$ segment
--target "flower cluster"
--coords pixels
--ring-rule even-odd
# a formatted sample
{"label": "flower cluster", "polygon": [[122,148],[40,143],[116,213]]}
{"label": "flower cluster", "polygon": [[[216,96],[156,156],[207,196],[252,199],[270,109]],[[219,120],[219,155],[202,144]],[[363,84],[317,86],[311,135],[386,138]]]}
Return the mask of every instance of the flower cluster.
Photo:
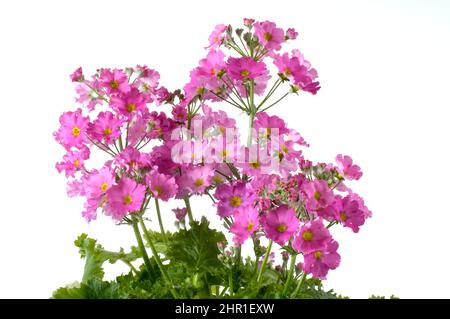
{"label": "flower cluster", "polygon": [[[195,219],[189,201],[195,197],[208,197],[233,239],[234,245],[239,248],[249,237],[259,249],[262,238],[270,241],[265,253],[255,255],[261,269],[265,267],[274,242],[284,252],[289,252],[294,261],[299,254],[304,258],[299,265],[304,273],[323,280],[330,269],[335,269],[339,264],[338,244],[333,238],[330,230],[333,225],[341,225],[357,232],[371,215],[362,198],[351,190],[346,181],[358,180],[362,174],[359,166],[355,165],[349,156],[337,155],[335,163],[314,163],[304,158],[303,149],[310,146],[297,131],[288,127],[285,121],[277,116],[268,114],[268,110],[290,95],[305,92],[316,94],[320,88],[316,71],[299,50],[282,52],[284,44],[297,38],[297,32],[292,28],[284,30],[272,22],[244,19],[244,27],[235,29],[230,26],[218,25],[210,36],[206,55],[190,73],[190,79],[183,89],[170,92],[159,84],[159,73],[145,66],[122,69],[101,69],[88,79],[79,68],[70,76],[76,86],[78,109],[63,113],[60,118],[60,127],[53,135],[67,152],[55,167],[68,178],[68,195],[86,198],[83,215],[88,222],[94,220],[99,211],[119,222],[130,223],[144,214],[152,198],[155,202],[162,234],[164,230],[158,201],[183,200],[185,207],[173,209],[179,224],[185,227],[184,218]],[[212,105],[224,101],[228,107],[235,107],[249,116],[249,125],[246,142],[242,140],[235,120],[222,110],[215,110]],[[90,168],[88,162],[94,147],[109,157],[101,167]],[[286,90],[281,95],[277,92],[285,86]]]}

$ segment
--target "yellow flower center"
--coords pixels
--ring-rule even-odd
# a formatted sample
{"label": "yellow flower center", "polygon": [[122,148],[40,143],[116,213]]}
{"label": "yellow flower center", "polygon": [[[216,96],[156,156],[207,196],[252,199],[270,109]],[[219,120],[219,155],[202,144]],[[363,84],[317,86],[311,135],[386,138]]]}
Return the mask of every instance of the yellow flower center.
{"label": "yellow flower center", "polygon": [[253,223],[249,223],[247,227],[248,232],[249,231],[253,230],[254,226],[254,224]]}
{"label": "yellow flower center", "polygon": [[80,162],[78,159],[76,160],[72,163],[76,166],[77,166],[81,163]]}
{"label": "yellow flower center", "polygon": [[103,192],[104,191],[107,189],[108,185],[105,181],[104,184],[103,182],[100,188]]}
{"label": "yellow flower center", "polygon": [[244,77],[248,77],[250,73],[249,72],[248,70],[242,70],[241,72],[241,76]]}
{"label": "yellow flower center", "polygon": [[281,147],[284,153],[288,153],[289,150],[287,146],[284,145]]}
{"label": "yellow flower center", "polygon": [[320,192],[316,191],[314,194],[314,198],[317,200],[318,200],[322,197],[321,196]]}
{"label": "yellow flower center", "polygon": [[291,75],[292,72],[291,71],[289,68],[286,68],[284,71],[285,75],[288,75],[286,76]]}
{"label": "yellow flower center", "polygon": [[248,164],[254,169],[256,169],[260,168],[261,164],[260,165],[259,161],[255,162],[252,162]]}
{"label": "yellow flower center", "polygon": [[219,184],[223,182],[224,181],[222,177],[218,175],[215,175],[213,178],[213,182],[217,184]]}
{"label": "yellow flower center", "polygon": [[200,87],[198,88],[197,88],[196,92],[199,96],[200,95],[204,94],[205,90],[205,88],[204,87]]}
{"label": "yellow flower center", "polygon": [[303,232],[302,237],[305,241],[311,241],[313,239],[313,235],[311,231],[309,230],[305,230],[307,231]]}
{"label": "yellow flower center", "polygon": [[314,257],[317,259],[320,259],[322,257],[323,253],[321,251],[317,251],[314,253]]}
{"label": "yellow flower center", "polygon": [[201,178],[199,178],[195,180],[194,183],[195,186],[199,187],[203,185],[204,185],[204,180]]}
{"label": "yellow flower center", "polygon": [[157,186],[155,186],[155,192],[159,195],[161,195],[163,192],[163,187],[159,185]]}
{"label": "yellow flower center", "polygon": [[277,231],[280,233],[284,233],[286,231],[287,227],[285,224],[279,224],[277,228]]}
{"label": "yellow flower center", "polygon": [[133,201],[132,197],[129,195],[128,195],[124,197],[124,204],[128,205],[132,203]]}
{"label": "yellow flower center", "polygon": [[117,80],[114,80],[110,82],[110,87],[113,89],[117,89],[119,86],[119,84]]}
{"label": "yellow flower center", "polygon": [[80,134],[80,129],[77,127],[73,127],[72,130],[72,135],[76,137],[78,137]]}
{"label": "yellow flower center", "polygon": [[345,222],[348,218],[348,217],[345,211],[344,211],[340,213],[340,219]]}
{"label": "yellow flower center", "polygon": [[132,103],[128,103],[126,107],[127,111],[130,113],[134,111],[136,109],[136,105]]}
{"label": "yellow flower center", "polygon": [[211,71],[211,75],[215,75],[216,73],[216,72],[215,68],[212,68]]}
{"label": "yellow flower center", "polygon": [[108,136],[112,133],[112,129],[110,128],[105,128],[103,132],[104,134],[104,135]]}
{"label": "yellow flower center", "polygon": [[241,205],[242,201],[240,197],[238,196],[235,196],[231,197],[230,201],[230,205],[234,207],[237,207]]}
{"label": "yellow flower center", "polygon": [[270,41],[272,39],[272,35],[268,32],[265,32],[264,34],[264,38],[266,41]]}

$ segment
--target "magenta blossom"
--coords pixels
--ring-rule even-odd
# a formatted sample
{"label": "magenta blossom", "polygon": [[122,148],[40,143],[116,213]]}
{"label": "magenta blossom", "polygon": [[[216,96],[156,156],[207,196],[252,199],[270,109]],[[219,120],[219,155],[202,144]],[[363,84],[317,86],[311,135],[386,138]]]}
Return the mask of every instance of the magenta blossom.
{"label": "magenta blossom", "polygon": [[137,89],[133,88],[128,93],[123,95],[113,96],[110,103],[111,107],[117,110],[123,115],[128,118],[132,117],[137,113],[141,112],[145,107],[147,101],[144,95],[140,93]]}
{"label": "magenta blossom", "polygon": [[102,69],[100,75],[99,81],[101,86],[105,88],[108,94],[121,93],[128,93],[130,90],[130,86],[128,82],[128,75],[124,72],[122,70],[118,70]]}
{"label": "magenta blossom", "polygon": [[234,234],[233,241],[238,245],[243,244],[247,238],[256,231],[259,227],[259,213],[255,208],[251,207],[240,207],[234,210],[233,215],[234,221],[229,230]]}
{"label": "magenta blossom", "polygon": [[209,46],[205,48],[215,49],[220,46],[225,38],[225,32],[227,28],[227,26],[223,24],[218,24],[217,26],[216,24],[214,31],[210,34],[209,39]]}
{"label": "magenta blossom", "polygon": [[255,32],[256,36],[258,37],[259,41],[266,49],[271,50],[281,50],[281,43],[283,43],[285,39],[284,36],[284,32],[282,28],[277,28],[275,23],[267,21],[262,22],[257,22],[254,24]]}
{"label": "magenta blossom", "polygon": [[226,183],[218,185],[214,197],[220,200],[216,203],[217,207],[218,215],[221,217],[226,217],[231,216],[234,210],[238,208],[251,206],[252,208],[255,198],[254,194],[251,189],[249,184],[242,181],[237,181],[231,184]]}
{"label": "magenta blossom", "polygon": [[63,156],[63,161],[56,164],[56,169],[60,174],[64,170],[66,177],[73,176],[79,170],[83,169],[84,165],[84,161],[88,159],[90,155],[89,149],[85,146],[80,149],[82,150],[70,151]]}
{"label": "magenta blossom", "polygon": [[68,150],[69,150],[73,147],[80,149],[84,144],[87,141],[85,133],[89,122],[89,117],[83,117],[81,109],[78,109],[74,112],[65,112],[61,115],[59,119],[61,126],[54,134],[55,139],[59,143]]}
{"label": "magenta blossom", "polygon": [[180,221],[184,220],[186,215],[187,215],[187,208],[176,208],[171,210],[175,213],[175,215],[178,221]]}
{"label": "magenta blossom", "polygon": [[343,198],[337,195],[334,205],[333,205],[335,213],[335,218],[345,226],[351,228],[354,233],[359,232],[359,227],[363,225],[365,221],[364,211],[360,209],[359,204],[357,200],[352,200],[351,196],[347,196]]}
{"label": "magenta blossom", "polygon": [[362,173],[359,166],[353,164],[353,159],[349,156],[344,156],[341,154],[336,155],[336,159],[338,171],[342,176],[349,180],[358,180],[362,175]]}
{"label": "magenta blossom", "polygon": [[297,218],[294,210],[285,205],[282,205],[277,208],[270,211],[262,216],[261,222],[266,233],[267,238],[271,239],[280,245],[284,245],[297,231],[299,227],[299,222]]}
{"label": "magenta blossom", "polygon": [[137,184],[134,180],[127,177],[123,177],[118,184],[111,187],[107,193],[107,200],[108,204],[106,209],[106,213],[111,215],[115,220],[120,220],[128,213],[132,213],[138,211],[141,207],[143,200],[145,196],[145,185]]}
{"label": "magenta blossom", "polygon": [[303,184],[302,187],[306,195],[307,208],[311,210],[315,210],[326,207],[334,202],[334,196],[333,192],[329,187],[326,181],[322,180],[315,180]]}
{"label": "magenta blossom", "polygon": [[256,78],[262,76],[267,73],[266,65],[262,62],[257,62],[253,60],[253,59],[249,57],[245,57],[237,58],[230,57],[227,62],[228,66],[228,73],[231,78],[235,80],[242,81]]}
{"label": "magenta blossom", "polygon": [[286,33],[285,38],[291,40],[295,40],[298,36],[298,32],[293,28],[288,28],[286,31]]}
{"label": "magenta blossom", "polygon": [[300,232],[294,239],[292,246],[296,251],[306,254],[314,251],[324,249],[329,241],[332,239],[331,235],[328,229],[324,226],[321,217],[312,221],[307,222],[301,227]]}
{"label": "magenta blossom", "polygon": [[72,82],[82,82],[84,79],[83,72],[81,67],[80,67],[74,71],[70,76]]}
{"label": "magenta blossom", "polygon": [[327,272],[331,269],[335,269],[339,266],[341,257],[337,252],[339,246],[336,241],[332,240],[327,245],[325,249],[315,251],[308,254],[304,255],[304,260],[303,269],[306,273],[310,273],[313,277],[321,279],[326,279]]}
{"label": "magenta blossom", "polygon": [[147,174],[146,178],[146,182],[152,192],[153,196],[164,201],[168,201],[169,199],[174,197],[177,193],[178,187],[175,181],[175,178],[168,175],[158,173],[153,169],[151,172]]}
{"label": "magenta blossom", "polygon": [[87,131],[88,135],[95,141],[100,142],[105,142],[106,144],[110,144],[117,140],[121,133],[120,129],[123,122],[122,120],[115,117],[113,113],[107,111],[105,112],[100,112],[97,118],[94,122],[89,124]]}
{"label": "magenta blossom", "polygon": [[92,172],[88,176],[86,181],[85,186],[86,195],[91,198],[98,198],[102,196],[112,187],[114,183],[114,179],[115,175],[114,174],[109,167],[103,167],[101,170]]}
{"label": "magenta blossom", "polygon": [[204,165],[206,166],[200,166],[190,167],[189,169],[183,170],[183,174],[181,176],[178,180],[179,190],[177,197],[183,197],[189,194],[201,194],[210,186],[212,182],[212,178],[214,174],[214,170],[210,166]]}

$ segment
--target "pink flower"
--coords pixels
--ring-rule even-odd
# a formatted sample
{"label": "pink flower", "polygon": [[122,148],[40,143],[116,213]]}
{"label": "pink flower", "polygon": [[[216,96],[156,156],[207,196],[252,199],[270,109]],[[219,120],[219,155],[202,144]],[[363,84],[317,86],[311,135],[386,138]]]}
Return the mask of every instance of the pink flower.
{"label": "pink flower", "polygon": [[202,194],[205,192],[206,188],[210,186],[212,182],[212,178],[214,174],[214,169],[207,165],[203,166],[194,166],[189,168],[182,171],[182,174],[178,181],[179,189],[177,197],[183,197],[189,194]]}
{"label": "pink flower", "polygon": [[74,112],[66,112],[61,115],[59,119],[61,126],[54,134],[55,139],[59,143],[68,150],[69,150],[73,147],[80,149],[86,141],[86,137],[85,132],[89,122],[89,118],[83,117],[81,109],[78,109]]}
{"label": "pink flower", "polygon": [[240,245],[244,243],[247,238],[256,231],[259,227],[259,212],[255,208],[251,207],[240,207],[234,210],[233,214],[234,220],[233,224],[231,225],[230,230],[234,235],[233,240],[236,244]]}
{"label": "pink flower", "polygon": [[110,213],[115,220],[120,220],[128,213],[139,211],[140,208],[145,197],[145,185],[137,184],[134,180],[127,177],[123,177],[118,184],[111,187],[107,193],[108,205],[106,211],[109,215]]}
{"label": "pink flower", "polygon": [[298,32],[296,32],[294,28],[290,28],[288,29],[287,29],[285,38],[292,40],[295,40],[298,36]]}
{"label": "pink flower", "polygon": [[243,21],[244,25],[250,28],[251,27],[252,27],[255,21],[254,19],[250,18],[244,18]]}
{"label": "pink flower", "polygon": [[359,166],[357,165],[353,165],[353,161],[351,157],[349,156],[343,156],[342,154],[338,154],[336,157],[338,172],[347,179],[350,180],[358,180],[362,175],[362,173]]}
{"label": "pink flower", "polygon": [[130,171],[134,169],[137,169],[141,163],[141,158],[142,158],[141,154],[136,148],[129,146],[116,155],[115,159],[115,163],[119,165],[119,167],[124,168],[128,171]]}
{"label": "pink flower", "polygon": [[228,60],[228,73],[230,77],[235,80],[242,81],[250,79],[254,79],[261,76],[265,75],[267,72],[266,65],[262,62],[257,62],[253,60],[253,59],[249,57],[245,57],[237,58],[230,57]]}
{"label": "pink flower", "polygon": [[72,82],[82,82],[84,78],[83,75],[82,68],[80,67],[74,71],[70,76]]}
{"label": "pink flower", "polygon": [[285,122],[279,117],[274,115],[270,116],[264,112],[258,112],[255,117],[254,124],[254,128],[261,132],[268,138],[272,133],[276,133],[274,129],[278,129],[278,134],[284,134],[290,132],[286,126]]}
{"label": "pink flower", "polygon": [[215,49],[221,45],[225,37],[224,33],[228,27],[223,24],[218,24],[217,26],[216,24],[214,31],[210,34],[209,39],[209,44],[210,44],[207,48]]}
{"label": "pink flower", "polygon": [[321,217],[312,221],[307,222],[301,227],[300,232],[294,239],[292,246],[295,250],[304,254],[310,253],[314,251],[321,250],[325,248],[327,244],[332,238],[330,233],[328,229],[324,226]]}
{"label": "pink flower", "polygon": [[[86,85],[84,83],[79,85],[75,88],[75,89],[78,95],[79,96],[75,98],[76,102],[80,103],[90,111],[94,110],[96,106],[96,105],[104,103],[101,97],[90,88]],[[93,82],[89,85],[94,86]],[[86,80],[85,83],[87,82]]]}
{"label": "pink flower", "polygon": [[285,205],[283,205],[267,213],[262,216],[261,222],[266,233],[267,238],[271,239],[280,245],[284,245],[291,237],[292,235],[296,233],[299,227],[299,222],[297,218],[294,210]]}
{"label": "pink flower", "polygon": [[181,123],[185,123],[187,121],[187,117],[188,115],[186,106],[182,105],[177,105],[173,107],[172,112],[173,119],[177,122]]}
{"label": "pink flower", "polygon": [[113,185],[115,176],[109,167],[104,167],[100,170],[94,172],[90,174],[89,173],[85,186],[86,195],[91,198],[98,198],[105,194]]}
{"label": "pink flower", "polygon": [[314,82],[318,75],[316,69],[312,68],[310,62],[304,59],[303,54],[298,50],[292,50],[292,56],[298,58],[299,62],[301,66],[299,72],[294,73],[294,84],[302,90],[310,93],[315,95],[320,88],[320,82]]}
{"label": "pink flower", "polygon": [[112,71],[109,69],[102,69],[100,75],[100,85],[105,88],[108,94],[119,93],[128,93],[130,90],[130,86],[128,82],[128,75],[121,70],[116,69]]}
{"label": "pink flower", "polygon": [[114,109],[118,110],[121,114],[128,118],[132,118],[135,114],[141,112],[145,108],[147,101],[144,95],[139,92],[136,88],[132,88],[127,94],[114,96],[111,99],[110,106]]}
{"label": "pink flower", "polygon": [[315,210],[326,207],[334,202],[334,195],[332,191],[329,187],[326,181],[322,180],[315,180],[303,184],[302,188],[306,195],[306,203],[307,209],[311,210]]}
{"label": "pink flower", "polygon": [[335,218],[345,226],[351,228],[353,232],[357,233],[359,231],[359,227],[363,225],[365,221],[364,211],[359,209],[359,204],[357,200],[352,200],[351,196],[347,196],[344,198],[337,196],[334,204],[335,214]]}
{"label": "pink flower", "polygon": [[70,151],[66,154],[65,154],[63,158],[63,162],[56,163],[56,169],[60,174],[64,170],[66,177],[73,176],[76,172],[84,167],[84,161],[88,159],[90,155],[89,149],[85,146],[79,151]]}
{"label": "pink flower", "polygon": [[91,137],[94,141],[103,142],[110,144],[114,142],[121,134],[120,128],[123,122],[122,120],[115,117],[113,113],[108,111],[104,112],[100,112],[96,120],[88,125],[87,132]]}
{"label": "pink flower", "polygon": [[336,241],[332,240],[327,245],[325,249],[312,252],[308,254],[304,255],[304,261],[303,270],[307,273],[313,274],[313,277],[321,279],[326,279],[327,272],[331,269],[335,269],[339,266],[341,257],[337,252],[339,246]]}
{"label": "pink flower", "polygon": [[175,181],[175,178],[165,174],[161,174],[154,170],[153,170],[146,175],[146,182],[152,192],[154,197],[160,199],[164,201],[168,201],[168,200],[176,195],[178,187]]}
{"label": "pink flower", "polygon": [[256,36],[258,37],[259,41],[266,49],[271,50],[281,50],[281,45],[284,41],[284,32],[282,28],[277,28],[275,23],[267,21],[262,22],[257,22],[254,24],[255,32]]}
{"label": "pink flower", "polygon": [[224,61],[225,54],[219,50],[210,50],[206,58],[201,60],[199,64],[199,71],[201,75],[212,77],[216,77],[221,74],[223,74],[226,67],[226,63]]}
{"label": "pink flower", "polygon": [[254,194],[250,187],[250,185],[242,181],[235,181],[237,182],[222,184],[218,185],[215,192],[214,197],[220,201],[216,202],[218,215],[221,217],[227,217],[232,215],[234,210],[243,207],[253,206],[255,198]]}
{"label": "pink flower", "polygon": [[177,220],[181,221],[185,219],[185,217],[187,214],[187,208],[176,208],[171,210],[174,212],[177,219]]}
{"label": "pink flower", "polygon": [[365,219],[372,217],[372,212],[365,206],[364,199],[357,194],[352,192],[349,188],[348,190],[349,192],[348,196],[353,200],[357,201],[359,206],[359,209],[363,212]]}

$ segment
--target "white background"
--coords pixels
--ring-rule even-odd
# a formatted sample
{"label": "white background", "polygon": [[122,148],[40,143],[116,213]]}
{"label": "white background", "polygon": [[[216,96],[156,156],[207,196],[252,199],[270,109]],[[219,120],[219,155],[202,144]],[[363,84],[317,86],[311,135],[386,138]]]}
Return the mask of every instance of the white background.
{"label": "white background", "polygon": [[[338,153],[350,154],[363,169],[365,176],[353,188],[363,196],[374,215],[357,235],[346,229],[334,233],[341,245],[342,265],[330,274],[326,286],[352,297],[366,298],[372,294],[395,295],[405,298],[450,298],[450,265],[448,228],[450,224],[449,193],[450,81],[450,6],[448,1],[201,1],[127,1],[0,1],[0,119],[1,146],[0,165],[0,297],[48,298],[55,288],[81,278],[83,264],[71,242],[83,231],[99,239],[109,249],[134,244],[133,232],[125,226],[116,226],[106,217],[87,225],[80,216],[83,201],[67,198],[65,191],[65,178],[54,170],[54,164],[63,154],[62,148],[54,142],[51,133],[58,128],[58,118],[61,112],[75,108],[73,86],[68,76],[79,65],[89,74],[99,67],[120,67],[146,64],[159,70],[164,84],[170,89],[181,87],[188,79],[188,73],[205,54],[203,48],[212,29],[217,23],[238,24],[243,17],[272,20],[283,28],[294,27],[301,33],[297,45],[318,70],[322,89],[317,96],[304,95],[287,100],[275,111],[303,134],[311,146],[308,157],[330,163]],[[214,216],[214,210],[194,200],[196,215]],[[119,265],[108,267],[112,276],[125,270]],[[166,224],[172,224],[174,219],[171,212],[167,211]]]}

